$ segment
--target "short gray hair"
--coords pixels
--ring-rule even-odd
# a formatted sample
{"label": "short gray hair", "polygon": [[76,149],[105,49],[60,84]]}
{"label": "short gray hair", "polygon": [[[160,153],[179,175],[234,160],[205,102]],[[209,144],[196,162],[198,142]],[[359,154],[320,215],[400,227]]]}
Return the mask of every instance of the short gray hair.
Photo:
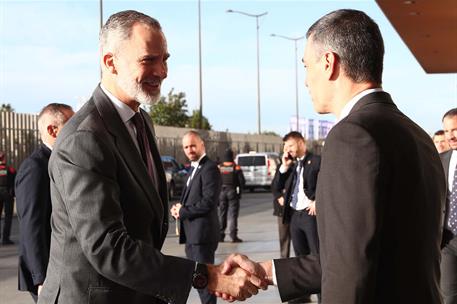
{"label": "short gray hair", "polygon": [[61,126],[65,123],[68,118],[63,111],[73,111],[72,107],[66,104],[58,103],[50,103],[41,110],[38,116],[38,127],[40,134],[44,134],[48,131],[46,130],[48,122],[45,122],[44,117],[49,115],[52,118],[51,123],[57,126]]}
{"label": "short gray hair", "polygon": [[103,55],[104,49],[110,49],[116,52],[121,42],[129,39],[131,35],[133,26],[138,23],[147,25],[154,29],[161,31],[162,29],[160,23],[155,19],[147,15],[137,11],[131,10],[126,10],[114,14],[110,16],[100,31],[99,37],[100,49]]}
{"label": "short gray hair", "polygon": [[[311,26],[307,32],[306,37],[316,43],[318,48],[324,48],[328,49],[337,54],[346,75],[355,82],[359,83],[369,81],[381,84],[382,80],[384,48],[383,39],[378,25],[367,15],[364,12],[350,9],[340,9],[332,12],[322,17]],[[326,50],[321,49],[319,56]]]}

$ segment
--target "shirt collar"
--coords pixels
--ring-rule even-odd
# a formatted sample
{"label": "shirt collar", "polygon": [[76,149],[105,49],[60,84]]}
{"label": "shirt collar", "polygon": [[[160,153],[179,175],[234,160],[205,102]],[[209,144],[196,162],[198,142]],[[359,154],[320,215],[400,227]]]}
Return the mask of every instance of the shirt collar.
{"label": "shirt collar", "polygon": [[203,158],[206,156],[206,153],[203,153],[201,157],[196,161],[192,161],[191,164],[192,167],[196,168],[198,167],[200,162],[202,159]]}
{"label": "shirt collar", "polygon": [[353,107],[359,102],[362,97],[375,92],[381,92],[384,90],[381,88],[375,88],[373,89],[368,89],[361,92],[354,96],[343,108],[340,114],[340,117],[336,120],[335,124],[342,120],[347,116],[348,116]]}
{"label": "shirt collar", "polygon": [[115,108],[119,114],[123,122],[126,123],[134,116],[136,112],[131,109],[131,108],[121,101],[112,94],[101,84],[100,85],[100,86],[103,91],[108,97],[113,104]]}

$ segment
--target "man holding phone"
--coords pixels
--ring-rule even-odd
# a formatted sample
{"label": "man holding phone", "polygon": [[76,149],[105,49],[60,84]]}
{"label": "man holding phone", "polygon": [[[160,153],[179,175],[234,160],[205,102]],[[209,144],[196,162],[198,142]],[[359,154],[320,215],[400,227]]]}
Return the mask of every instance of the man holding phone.
{"label": "man holding phone", "polygon": [[[293,131],[284,136],[283,140],[284,144],[284,152],[282,158],[282,163],[276,174],[272,184],[272,189],[273,193],[278,193],[283,195],[275,195],[278,203],[284,207],[283,224],[289,224],[290,232],[295,253],[296,256],[312,254],[317,256],[319,253],[319,244],[317,230],[315,193],[320,165],[320,157],[312,154],[307,151],[305,139],[299,132]],[[297,303],[306,302],[310,297],[299,298]]]}

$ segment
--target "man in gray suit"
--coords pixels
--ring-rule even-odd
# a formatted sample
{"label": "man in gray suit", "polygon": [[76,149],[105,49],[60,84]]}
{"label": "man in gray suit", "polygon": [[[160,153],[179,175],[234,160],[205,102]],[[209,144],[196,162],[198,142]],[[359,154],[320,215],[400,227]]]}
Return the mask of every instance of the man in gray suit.
{"label": "man in gray suit", "polygon": [[152,123],[146,112],[139,108],[140,104],[153,104],[159,97],[162,80],[166,78],[168,53],[165,37],[157,20],[136,11],[122,11],[111,16],[101,30],[100,37],[102,80],[90,99],[65,126],[60,133],[49,162],[52,205],[50,258],[45,282],[37,303],[85,303],[116,304],[185,303],[192,285],[198,289],[206,288],[211,292],[222,290],[241,300],[257,292],[256,284],[261,287],[261,281],[239,268],[229,275],[220,274],[221,266],[200,264],[186,259],[164,255],[160,251],[168,230],[166,181],[156,143]]}
{"label": "man in gray suit", "polygon": [[441,270],[441,285],[445,304],[457,304],[457,108],[453,108],[445,113],[443,117],[443,128],[446,139],[451,149],[450,150],[440,154],[441,159],[445,173],[448,189],[448,193],[443,231]]}
{"label": "man in gray suit", "polygon": [[[354,10],[338,10],[323,16],[308,29],[303,61],[307,74],[305,83],[309,90],[315,110],[319,113],[333,113],[337,118],[337,122],[326,138],[317,186],[316,203],[317,220],[321,250],[317,259],[311,255],[290,259],[274,260],[274,272],[271,261],[262,263],[269,277],[275,278],[282,301],[297,297],[307,292],[322,289],[322,304],[376,304],[393,303],[438,304],[442,301],[439,288],[439,270],[442,212],[446,198],[445,178],[438,154],[429,135],[401,112],[381,86],[382,78],[384,47],[381,33],[376,23],[363,12]],[[232,265],[243,258],[238,255],[231,258]]]}

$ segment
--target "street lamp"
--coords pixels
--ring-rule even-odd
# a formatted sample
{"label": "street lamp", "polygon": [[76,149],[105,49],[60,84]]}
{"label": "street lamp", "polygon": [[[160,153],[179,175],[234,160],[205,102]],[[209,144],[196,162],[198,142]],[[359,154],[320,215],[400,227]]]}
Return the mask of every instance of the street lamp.
{"label": "street lamp", "polygon": [[199,0],[198,3],[198,43],[199,63],[199,121],[198,123],[199,129],[203,129],[203,114],[202,109],[203,105],[202,88],[202,61],[201,40],[201,1]]}
{"label": "street lamp", "polygon": [[304,36],[296,37],[296,38],[284,36],[282,35],[272,34],[269,36],[276,37],[277,37],[289,40],[294,41],[295,49],[295,59],[294,57],[295,65],[295,85],[296,105],[296,130],[299,131],[299,112],[298,91],[298,72],[297,67],[298,63],[297,50],[297,41],[304,39]]}
{"label": "street lamp", "polygon": [[269,12],[265,12],[260,14],[252,14],[240,11],[232,10],[230,9],[225,12],[230,13],[236,13],[251,17],[255,17],[256,18],[256,22],[257,44],[257,121],[258,133],[260,136],[261,132],[261,127],[260,108],[260,83],[259,62],[259,23],[258,19],[263,16],[267,14]]}

